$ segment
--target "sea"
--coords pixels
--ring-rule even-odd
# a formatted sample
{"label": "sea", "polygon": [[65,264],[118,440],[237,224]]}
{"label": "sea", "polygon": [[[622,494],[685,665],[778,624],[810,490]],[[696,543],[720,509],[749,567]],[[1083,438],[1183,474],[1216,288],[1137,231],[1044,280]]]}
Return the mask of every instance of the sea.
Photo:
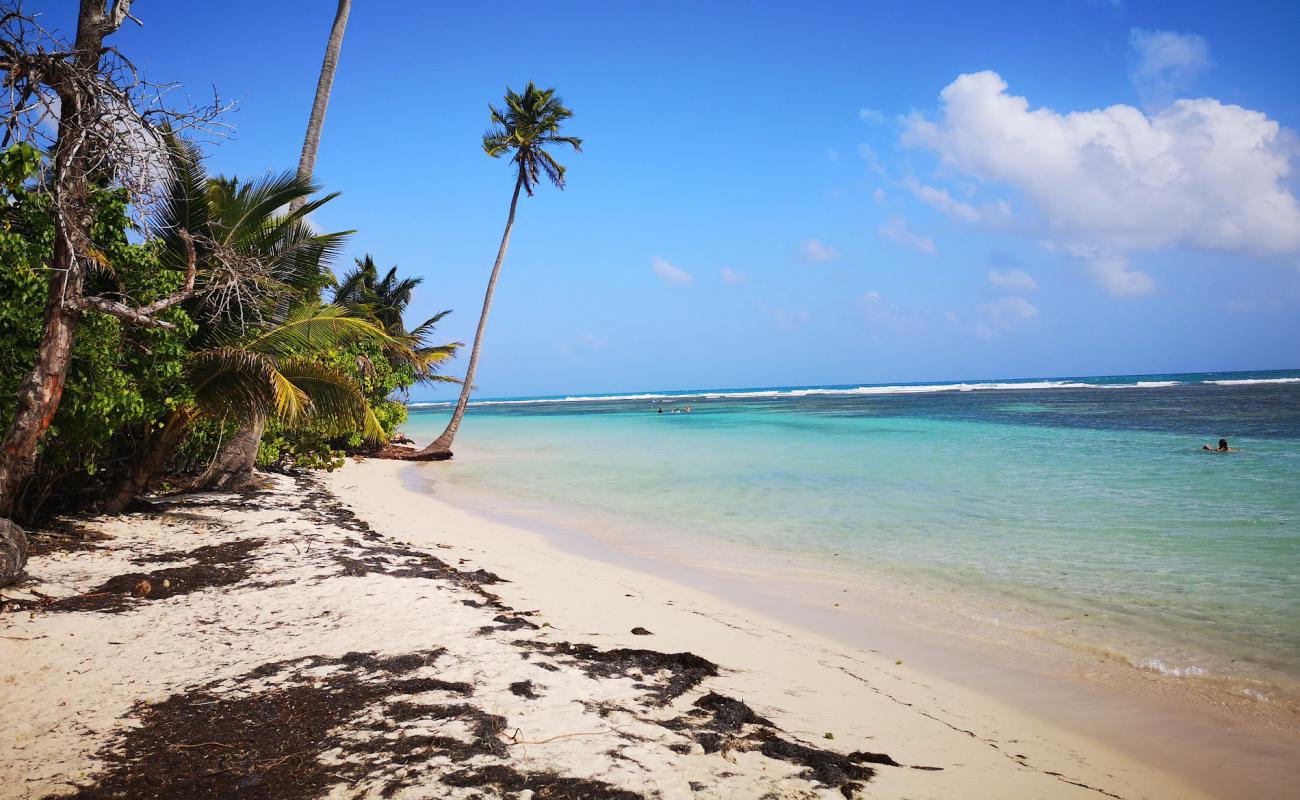
{"label": "sea", "polygon": [[[713,546],[766,555],[875,582],[897,579],[970,600],[969,615],[1013,624],[1158,678],[1200,682],[1249,701],[1300,713],[1300,370],[1276,371],[692,390],[475,400],[458,435],[457,452],[467,454],[442,479],[472,495],[505,498],[570,525],[668,549]],[[411,403],[407,432],[419,441],[436,437],[449,414],[449,403]],[[1221,438],[1228,439],[1234,452],[1205,452]]]}

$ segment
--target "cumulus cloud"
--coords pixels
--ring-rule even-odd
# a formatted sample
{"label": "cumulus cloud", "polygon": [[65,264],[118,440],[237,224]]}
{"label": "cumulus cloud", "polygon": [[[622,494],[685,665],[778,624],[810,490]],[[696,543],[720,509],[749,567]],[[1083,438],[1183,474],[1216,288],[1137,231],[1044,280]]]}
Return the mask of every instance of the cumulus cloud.
{"label": "cumulus cloud", "polygon": [[1018,189],[1034,204],[1054,241],[1102,246],[1115,251],[1185,246],[1269,254],[1300,251],[1300,203],[1285,187],[1293,136],[1264,114],[1212,99],[1180,100],[1152,117],[1129,105],[1063,114],[1045,108],[1031,109],[1026,98],[1008,94],[1006,82],[995,72],[963,74],[941,92],[942,113],[935,122],[914,114],[906,124],[904,143],[934,150],[947,166],[986,181],[1006,184]]}
{"label": "cumulus cloud", "polygon": [[1023,270],[1016,268],[1011,268],[1004,271],[1000,271],[996,269],[990,269],[987,274],[988,281],[996,287],[1010,291],[1027,292],[1037,290],[1038,284],[1036,280]]}
{"label": "cumulus cloud", "polygon": [[840,255],[840,251],[832,245],[825,244],[816,239],[809,239],[802,245],[802,253],[805,259],[812,263],[824,263],[838,259]]}
{"label": "cumulus cloud", "polygon": [[749,279],[745,273],[724,266],[721,270],[721,276],[724,282],[729,285],[739,285],[747,283]]}
{"label": "cumulus cloud", "polygon": [[1007,202],[1000,200],[977,207],[953,198],[947,190],[934,187],[920,183],[913,176],[908,176],[904,183],[919,200],[949,216],[970,223],[1002,224],[1012,217],[1011,207]]}
{"label": "cumulus cloud", "polygon": [[900,217],[894,217],[886,223],[880,226],[877,232],[882,236],[906,248],[913,249],[928,255],[935,255],[937,249],[932,239],[918,234],[910,230],[907,221]]}
{"label": "cumulus cloud", "polygon": [[1183,34],[1170,31],[1150,31],[1134,27],[1130,32],[1130,57],[1129,78],[1142,101],[1148,108],[1163,108],[1193,86],[1196,79],[1211,65],[1208,42],[1204,37],[1193,34]]}
{"label": "cumulus cloud", "polygon": [[666,283],[673,285],[689,285],[694,282],[693,275],[675,266],[666,260],[657,256],[652,259],[652,271]]}
{"label": "cumulus cloud", "polygon": [[1156,287],[1155,280],[1146,273],[1129,267],[1129,258],[1124,254],[1108,248],[1074,243],[1061,246],[1046,241],[1044,245],[1047,249],[1059,252],[1084,265],[1102,287],[1114,296],[1123,298],[1136,297],[1151,293]]}

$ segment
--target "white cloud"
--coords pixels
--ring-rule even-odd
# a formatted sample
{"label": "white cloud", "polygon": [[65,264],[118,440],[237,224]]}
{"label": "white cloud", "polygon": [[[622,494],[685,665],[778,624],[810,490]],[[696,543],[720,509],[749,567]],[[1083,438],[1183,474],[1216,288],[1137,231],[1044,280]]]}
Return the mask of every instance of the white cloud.
{"label": "white cloud", "polygon": [[993,225],[1004,223],[1010,219],[1012,214],[1009,204],[1001,200],[978,207],[953,198],[947,190],[922,184],[911,176],[905,178],[905,184],[919,200],[949,216],[966,222],[975,223],[980,222]]}
{"label": "white cloud", "polygon": [[1208,42],[1204,37],[1193,34],[1182,34],[1170,31],[1149,31],[1135,27],[1130,30],[1130,59],[1129,78],[1142,101],[1148,108],[1158,109],[1165,107],[1193,85],[1197,77],[1211,65]]}
{"label": "white cloud", "polygon": [[880,235],[906,248],[913,249],[928,255],[935,255],[937,249],[932,239],[918,234],[910,230],[906,221],[900,217],[894,217],[887,223],[879,227],[878,231]]}
{"label": "white cloud", "polygon": [[721,276],[724,282],[729,285],[739,285],[747,283],[749,279],[745,273],[724,266],[721,270]]}
{"label": "white cloud", "polygon": [[826,160],[831,161],[837,161],[840,156],[839,152],[833,148],[827,148],[824,152],[824,156]]}
{"label": "white cloud", "polygon": [[690,273],[677,267],[656,255],[652,260],[652,271],[666,283],[676,285],[690,285],[695,281]]}
{"label": "white cloud", "polygon": [[873,191],[872,196],[876,203],[881,204],[885,203],[886,196],[884,190],[881,188],[877,188]]}
{"label": "white cloud", "polygon": [[1129,258],[1122,253],[1102,247],[1073,244],[1061,246],[1055,246],[1048,244],[1049,249],[1057,250],[1083,263],[1098,282],[1112,295],[1118,297],[1135,297],[1151,293],[1157,287],[1154,279],[1145,272],[1129,269]]}
{"label": "white cloud", "polygon": [[887,120],[886,114],[878,110],[867,108],[860,108],[858,117],[861,121],[876,125],[883,125]]}
{"label": "white cloud", "polygon": [[858,147],[859,156],[865,160],[872,171],[883,177],[886,173],[877,153],[873,147],[866,143],[860,143]]}
{"label": "white cloud", "polygon": [[1010,291],[1028,292],[1037,290],[1038,284],[1036,280],[1023,270],[1016,268],[1011,268],[1004,271],[990,269],[987,274],[989,282],[995,286]]}
{"label": "white cloud", "polygon": [[825,244],[816,239],[809,239],[802,245],[802,252],[805,259],[812,263],[823,263],[835,260],[840,257],[840,251],[832,245]]}
{"label": "white cloud", "polygon": [[914,115],[906,124],[904,143],[934,149],[947,166],[986,181],[1005,183],[1022,191],[1038,210],[1054,241],[1107,247],[1115,251],[1184,246],[1273,254],[1300,251],[1300,204],[1284,185],[1295,137],[1264,114],[1211,99],[1183,100],[1151,117],[1127,104],[1063,115],[1046,108],[1031,109],[1026,98],[1010,95],[1000,75],[988,71],[962,75],[942,91],[942,112],[937,122]]}
{"label": "white cloud", "polygon": [[1151,293],[1155,288],[1155,281],[1145,272],[1129,269],[1128,259],[1124,255],[1113,253],[1104,253],[1087,260],[1088,268],[1101,285],[1115,297],[1135,297]]}

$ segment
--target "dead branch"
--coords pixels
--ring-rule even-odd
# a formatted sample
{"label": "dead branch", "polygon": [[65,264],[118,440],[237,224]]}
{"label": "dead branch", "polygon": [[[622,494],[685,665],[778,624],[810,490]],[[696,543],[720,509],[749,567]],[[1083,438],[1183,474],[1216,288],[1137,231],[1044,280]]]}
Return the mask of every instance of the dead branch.
{"label": "dead branch", "polygon": [[94,310],[117,317],[134,326],[170,330],[175,329],[175,324],[155,318],[156,314],[194,295],[196,268],[196,257],[193,239],[186,230],[177,231],[185,246],[187,262],[185,285],[181,289],[167,297],[142,307],[132,307],[101,295],[83,297],[65,302],[65,307],[80,311]]}

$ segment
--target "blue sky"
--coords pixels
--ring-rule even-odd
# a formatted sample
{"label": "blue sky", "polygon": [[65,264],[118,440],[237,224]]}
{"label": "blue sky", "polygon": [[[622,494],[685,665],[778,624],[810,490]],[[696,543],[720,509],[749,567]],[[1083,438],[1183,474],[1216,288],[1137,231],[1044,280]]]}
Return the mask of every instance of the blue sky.
{"label": "blue sky", "polygon": [[[426,279],[414,302],[417,316],[454,308],[441,332],[469,342],[509,201],[512,173],[478,149],[490,102],[531,79],[556,88],[575,112],[569,131],[586,139],[583,154],[564,154],[570,187],[524,200],[494,307],[479,373],[480,396],[662,389],[1298,367],[1300,363],[1300,178],[1299,3],[1154,3],[1065,1],[1053,3],[552,3],[536,6],[359,2],[353,7],[317,167],[318,180],[343,195],[314,217],[324,229],[356,228],[347,259],[366,253]],[[145,26],[125,28],[115,43],[155,80],[178,80],[200,100],[213,86],[238,103],[235,137],[211,149],[210,169],[242,176],[295,167],[334,2],[144,2],[133,9]],[[52,22],[68,18],[70,3],[46,3]]]}

